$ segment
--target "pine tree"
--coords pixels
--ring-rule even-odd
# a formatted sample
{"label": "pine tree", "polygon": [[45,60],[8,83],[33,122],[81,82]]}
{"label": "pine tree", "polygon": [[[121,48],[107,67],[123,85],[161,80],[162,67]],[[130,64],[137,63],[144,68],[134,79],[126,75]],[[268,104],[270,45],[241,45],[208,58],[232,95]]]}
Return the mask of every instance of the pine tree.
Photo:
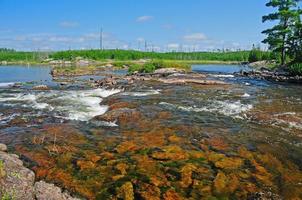
{"label": "pine tree", "polygon": [[[289,51],[290,55],[293,60],[293,62],[297,62],[301,63],[302,61],[302,25],[301,18],[299,18],[295,23],[295,28],[294,26],[293,32],[290,36],[289,43],[290,41],[290,46]],[[302,14],[302,10],[300,10],[301,15]]]}
{"label": "pine tree", "polygon": [[301,13],[299,8],[298,10],[298,4],[300,0],[269,0],[271,1],[265,5],[269,7],[277,8],[277,12],[264,16],[263,17],[262,22],[271,21],[278,21],[277,25],[273,27],[262,32],[262,33],[267,35],[267,38],[263,42],[268,44],[270,49],[274,52],[280,53],[281,57],[281,65],[285,65],[287,54],[291,48],[291,41],[296,25],[300,18]]}

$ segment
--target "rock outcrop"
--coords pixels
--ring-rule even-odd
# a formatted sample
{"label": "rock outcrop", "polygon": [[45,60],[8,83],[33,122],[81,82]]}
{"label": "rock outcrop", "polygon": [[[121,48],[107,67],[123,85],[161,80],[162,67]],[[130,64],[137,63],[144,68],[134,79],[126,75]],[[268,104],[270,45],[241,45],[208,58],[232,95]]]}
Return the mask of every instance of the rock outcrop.
{"label": "rock outcrop", "polygon": [[77,198],[75,198],[66,192],[62,192],[60,188],[52,184],[47,183],[43,181],[37,182],[35,184],[35,176],[34,172],[24,166],[22,161],[19,159],[18,155],[12,154],[7,153],[7,148],[5,144],[0,144],[0,199],[28,200],[80,200]]}

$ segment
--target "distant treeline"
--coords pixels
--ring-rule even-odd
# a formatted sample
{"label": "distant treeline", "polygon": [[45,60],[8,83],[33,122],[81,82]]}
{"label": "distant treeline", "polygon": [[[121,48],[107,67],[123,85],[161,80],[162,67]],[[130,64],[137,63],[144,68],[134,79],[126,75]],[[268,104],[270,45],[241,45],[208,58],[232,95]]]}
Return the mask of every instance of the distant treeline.
{"label": "distant treeline", "polygon": [[0,61],[16,62],[20,61],[29,62],[40,62],[48,58],[49,57],[49,53],[43,52],[23,52],[17,51],[10,49],[0,49]]}
{"label": "distant treeline", "polygon": [[253,62],[261,60],[270,60],[275,59],[274,55],[270,52],[264,51],[258,49],[254,49],[250,51],[223,52],[169,52],[165,53],[151,52],[146,52],[130,50],[78,50],[62,51],[50,53],[30,52],[3,51],[0,51],[0,61],[41,61],[44,59],[49,58],[57,60],[74,60],[80,57],[85,59],[98,60],[105,60],[109,59],[116,60],[128,60],[151,59],[174,60],[193,60],[216,61],[229,61],[246,62],[250,61]]}
{"label": "distant treeline", "polygon": [[[96,50],[89,50],[69,51],[65,51],[57,52],[53,53],[50,57],[58,60],[60,59],[65,60],[72,60],[78,57],[95,60],[115,59],[116,60],[128,60],[151,59],[178,60],[195,60],[218,61],[234,61],[245,62],[250,60],[248,59],[253,59],[253,61],[258,60],[263,60],[274,59],[274,56],[269,52],[261,51],[256,49],[252,51],[221,52],[169,52],[165,53],[151,52],[145,52],[129,50],[102,50],[104,51]],[[255,54],[255,56],[251,56],[251,53]]]}

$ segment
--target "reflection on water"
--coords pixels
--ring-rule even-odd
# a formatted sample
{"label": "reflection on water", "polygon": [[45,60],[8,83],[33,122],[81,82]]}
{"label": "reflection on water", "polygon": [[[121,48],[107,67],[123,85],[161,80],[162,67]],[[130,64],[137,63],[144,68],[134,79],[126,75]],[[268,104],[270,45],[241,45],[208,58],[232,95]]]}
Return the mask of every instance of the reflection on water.
{"label": "reflection on water", "polygon": [[91,90],[75,89],[71,90],[31,91],[20,89],[0,89],[0,139],[21,155],[29,166],[35,170],[38,179],[45,179],[65,187],[69,190],[89,199],[121,199],[128,195],[140,199],[181,199],[185,198],[198,199],[301,199],[302,189],[302,92],[299,85],[280,85],[258,80],[244,79],[221,74],[226,76],[212,77],[232,83],[228,86],[219,86],[169,85],[152,82],[143,82],[125,90],[105,90],[99,89]]}
{"label": "reflection on water", "polygon": [[236,72],[240,72],[241,70],[246,71],[252,70],[251,69],[251,68],[245,65],[240,66],[236,65],[193,65],[192,68],[193,71],[198,72],[216,73],[225,74],[220,76],[222,76],[227,77]]}

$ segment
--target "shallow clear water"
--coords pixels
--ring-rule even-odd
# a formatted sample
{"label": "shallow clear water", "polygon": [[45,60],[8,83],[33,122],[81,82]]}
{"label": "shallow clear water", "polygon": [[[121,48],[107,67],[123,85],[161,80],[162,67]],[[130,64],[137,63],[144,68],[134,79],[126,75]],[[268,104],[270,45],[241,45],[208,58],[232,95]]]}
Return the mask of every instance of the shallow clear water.
{"label": "shallow clear water", "polygon": [[[0,141],[8,144],[10,148],[23,156],[27,162],[36,172],[38,179],[45,179],[59,184],[89,199],[109,199],[118,193],[118,188],[127,181],[133,183],[137,196],[151,188],[153,192],[159,190],[161,195],[171,188],[176,190],[178,194],[188,198],[202,199],[206,197],[228,197],[232,199],[252,199],[256,193],[275,194],[286,199],[301,197],[302,172],[302,91],[300,85],[288,84],[278,84],[260,80],[231,76],[231,73],[243,69],[239,66],[212,66],[193,66],[194,70],[210,69],[214,74],[209,75],[211,79],[225,81],[230,85],[222,86],[171,85],[154,82],[141,82],[125,89],[105,90],[79,86],[62,88],[52,87],[51,91],[34,91],[27,88],[0,88]],[[190,172],[193,180],[184,178],[190,176]],[[6,82],[15,82],[7,78]],[[201,153],[201,157],[197,156],[196,152]]]}
{"label": "shallow clear water", "polygon": [[47,83],[51,82],[52,78],[50,74],[51,68],[52,67],[42,66],[0,66],[0,84],[2,83],[23,82],[33,82],[31,81],[43,83],[45,82]]}
{"label": "shallow clear water", "polygon": [[250,70],[251,69],[247,66],[243,65],[237,66],[239,65],[218,65],[210,64],[208,65],[192,65],[192,70],[196,72],[202,72],[215,73],[228,74],[232,74],[236,72],[240,72],[241,70],[246,71]]}

